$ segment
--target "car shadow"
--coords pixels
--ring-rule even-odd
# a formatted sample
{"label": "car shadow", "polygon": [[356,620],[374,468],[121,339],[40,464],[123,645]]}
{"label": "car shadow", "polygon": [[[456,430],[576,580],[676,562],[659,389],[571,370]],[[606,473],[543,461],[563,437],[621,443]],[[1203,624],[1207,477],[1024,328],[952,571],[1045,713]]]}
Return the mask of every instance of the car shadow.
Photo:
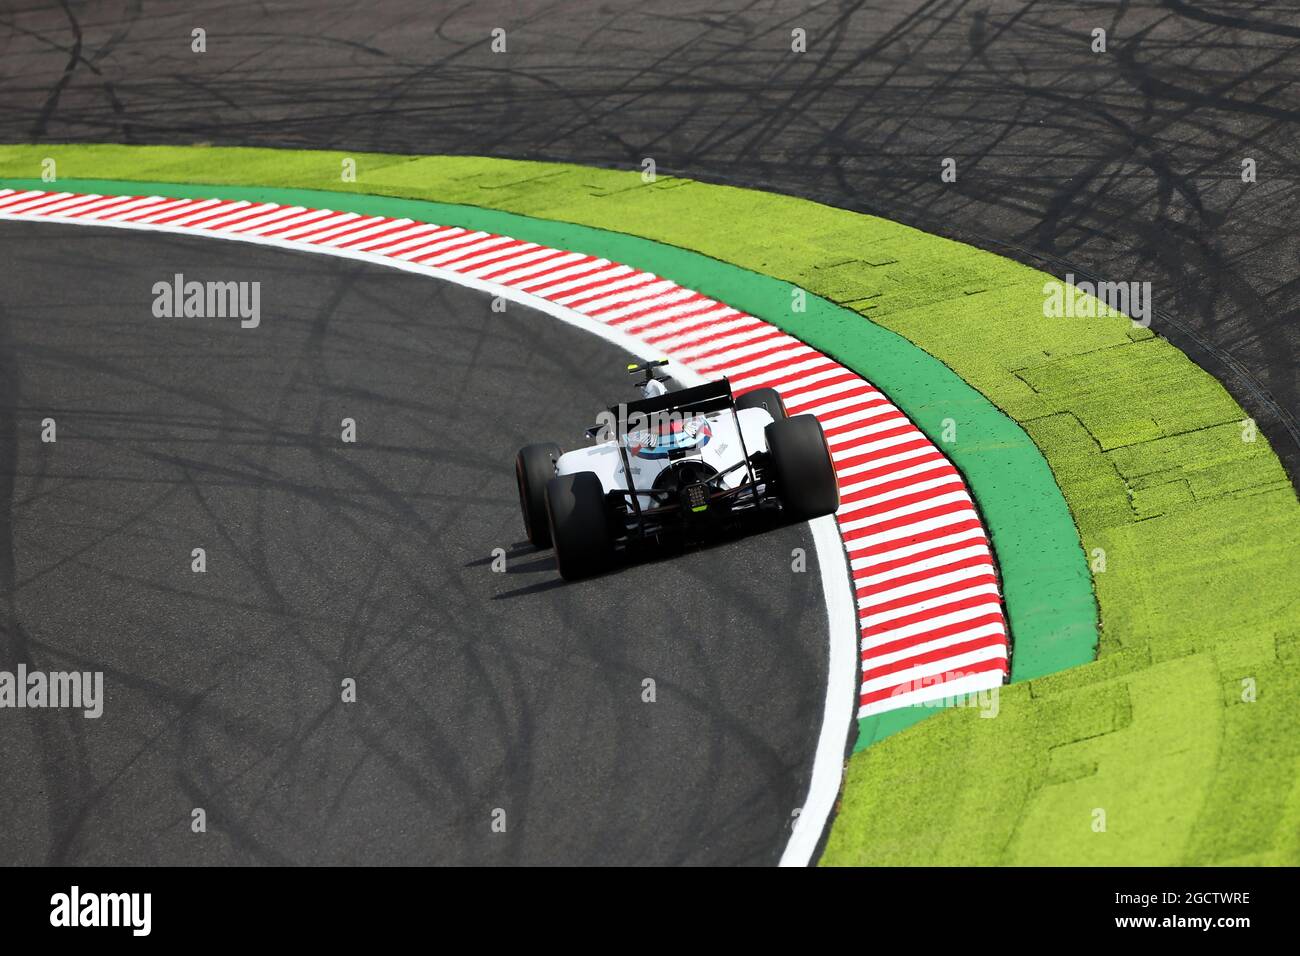
{"label": "car shadow", "polygon": [[[509,600],[619,574],[637,567],[675,560],[690,552],[706,552],[730,546],[743,539],[759,538],[802,522],[790,521],[778,513],[769,513],[749,520],[737,526],[720,529],[701,539],[689,541],[671,540],[641,543],[613,554],[608,566],[597,574],[579,581],[569,582],[560,577],[554,552],[548,549],[537,549],[527,542],[517,542],[507,554],[506,574],[535,574],[550,571],[555,577],[494,595],[493,600]],[[489,565],[493,559],[489,557],[471,562],[466,567]],[[521,564],[514,561],[532,555],[537,557]]]}
{"label": "car shadow", "polygon": [[506,574],[528,574],[548,570],[557,570],[557,564],[553,552],[548,551],[544,552],[540,551],[535,552],[540,556],[534,560],[521,563],[512,563],[509,555],[507,555]]}
{"label": "car shadow", "polygon": [[568,582],[558,576],[558,571],[556,576],[539,582],[494,595],[492,600],[496,601],[507,600],[528,596],[564,587]]}
{"label": "car shadow", "polygon": [[[510,545],[504,556],[507,564],[507,570],[511,569],[510,564],[515,559],[542,552],[527,541],[520,541]],[[485,557],[472,560],[462,566],[466,568],[475,568],[489,565],[497,558],[490,554]]]}

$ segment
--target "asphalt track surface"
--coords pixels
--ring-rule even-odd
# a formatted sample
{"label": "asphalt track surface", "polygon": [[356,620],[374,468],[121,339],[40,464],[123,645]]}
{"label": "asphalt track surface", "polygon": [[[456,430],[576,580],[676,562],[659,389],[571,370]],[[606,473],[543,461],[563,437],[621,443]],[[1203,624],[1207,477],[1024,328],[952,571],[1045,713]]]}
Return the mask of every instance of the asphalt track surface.
{"label": "asphalt track surface", "polygon": [[[565,586],[550,555],[523,544],[511,463],[517,446],[547,437],[574,448],[596,412],[629,390],[623,356],[602,340],[515,305],[494,314],[485,294],[363,263],[194,238],[13,222],[0,224],[0,615],[0,669],[103,670],[107,698],[101,719],[59,710],[0,710],[0,863],[488,863],[773,864],[780,857],[809,781],[824,700],[827,623],[807,526],[787,527]],[[152,286],[178,272],[188,279],[261,282],[261,326],[242,330],[235,319],[155,319]],[[809,551],[809,573],[791,573],[792,549]],[[57,443],[40,443],[41,419],[56,419]],[[192,808],[206,810],[208,833],[191,832]],[[357,443],[341,442],[342,418],[356,419]],[[193,547],[206,548],[207,572],[191,571]],[[342,703],[342,680],[356,679],[357,702]],[[491,570],[495,547],[508,552],[506,573]],[[505,810],[506,833],[491,830],[496,809]],[[655,702],[643,701],[644,679],[655,680]]]}
{"label": "asphalt track surface", "polygon": [[[1221,380],[1264,429],[1295,479],[1300,471],[1300,210],[1300,7],[1294,0],[1091,2],[1075,0],[896,0],[803,4],[775,0],[644,3],[639,0],[477,0],[461,3],[331,0],[291,6],[251,2],[62,4],[43,0],[11,0],[0,12],[0,142],[196,143],[476,154],[563,160],[635,168],[649,155],[661,171],[791,193],[904,221],[1014,257],[1061,276],[1151,282],[1157,310],[1153,326]],[[808,53],[791,54],[791,29],[807,30]],[[958,161],[957,183],[940,182],[943,157]],[[506,29],[507,53],[490,52],[490,30]],[[195,27],[207,30],[208,53],[189,52]],[[1090,50],[1095,28],[1108,31],[1108,53]],[[1257,162],[1257,183],[1240,180],[1245,157]]]}

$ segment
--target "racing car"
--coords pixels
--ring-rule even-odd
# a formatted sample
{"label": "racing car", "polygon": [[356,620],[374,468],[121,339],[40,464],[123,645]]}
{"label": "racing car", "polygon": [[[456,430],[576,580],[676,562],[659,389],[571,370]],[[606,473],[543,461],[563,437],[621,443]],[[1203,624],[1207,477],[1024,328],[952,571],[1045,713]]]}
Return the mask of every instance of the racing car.
{"label": "racing car", "polygon": [[668,360],[628,364],[629,373],[641,376],[640,399],[611,407],[586,434],[592,444],[566,453],[555,443],[530,444],[519,450],[514,467],[527,539],[537,548],[554,547],[559,573],[566,581],[588,577],[609,567],[615,555],[640,545],[673,539],[690,543],[764,513],[797,522],[832,514],[839,507],[839,488],[826,438],[818,420],[812,415],[788,416],[779,394],[769,387],[751,390],[736,398],[726,378],[683,389],[659,373]]}

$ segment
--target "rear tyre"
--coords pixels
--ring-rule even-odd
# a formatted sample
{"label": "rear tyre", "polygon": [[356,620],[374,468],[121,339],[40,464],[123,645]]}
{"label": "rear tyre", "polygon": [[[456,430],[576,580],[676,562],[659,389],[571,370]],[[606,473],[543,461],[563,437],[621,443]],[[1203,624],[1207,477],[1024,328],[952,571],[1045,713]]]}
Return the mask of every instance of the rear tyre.
{"label": "rear tyre", "polygon": [[763,408],[768,411],[774,420],[778,421],[789,417],[780,394],[773,388],[759,388],[746,393],[736,400],[736,407],[737,411],[749,408]]}
{"label": "rear tyre", "polygon": [[813,415],[799,415],[774,422],[766,426],[765,431],[777,494],[787,515],[794,521],[808,520],[834,513],[839,507],[839,487],[827,441],[819,421]]}
{"label": "rear tyre", "polygon": [[576,580],[594,575],[608,566],[613,552],[610,517],[601,480],[592,471],[553,477],[546,485],[546,502],[550,533],[560,574],[566,580]]}
{"label": "rear tyre", "polygon": [[555,464],[561,454],[559,446],[553,443],[540,443],[523,447],[517,454],[515,467],[520,504],[527,538],[536,548],[548,548],[552,544],[546,511],[545,496],[547,482],[555,476]]}

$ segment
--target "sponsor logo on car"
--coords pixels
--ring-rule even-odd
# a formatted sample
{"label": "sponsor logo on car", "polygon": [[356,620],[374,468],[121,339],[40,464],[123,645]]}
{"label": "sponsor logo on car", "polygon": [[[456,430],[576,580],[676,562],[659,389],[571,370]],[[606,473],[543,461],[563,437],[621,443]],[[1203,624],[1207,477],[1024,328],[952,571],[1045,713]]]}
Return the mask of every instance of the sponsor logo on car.
{"label": "sponsor logo on car", "polygon": [[684,420],[670,420],[658,428],[638,430],[627,434],[627,448],[631,454],[641,458],[653,460],[667,458],[671,452],[700,448],[706,445],[712,437],[712,429],[707,419],[701,415]]}

